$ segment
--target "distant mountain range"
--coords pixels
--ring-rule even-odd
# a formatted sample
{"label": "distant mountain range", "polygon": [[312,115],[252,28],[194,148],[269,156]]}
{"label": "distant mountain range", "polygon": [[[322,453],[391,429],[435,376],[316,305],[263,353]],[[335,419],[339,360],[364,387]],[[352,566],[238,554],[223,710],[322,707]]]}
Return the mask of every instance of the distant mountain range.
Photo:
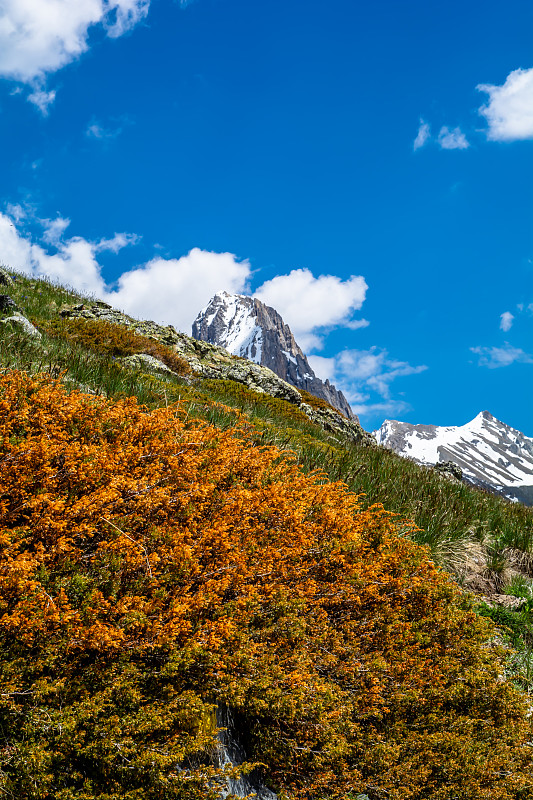
{"label": "distant mountain range", "polygon": [[464,478],[476,485],[496,491],[509,499],[517,500],[527,505],[533,505],[533,439],[498,420],[487,411],[483,411],[470,422],[462,426],[445,427],[432,425],[413,424],[387,419],[374,434],[377,442],[403,456],[411,458],[419,463],[431,465],[451,461],[461,468]]}
{"label": "distant mountain range", "polygon": [[216,294],[199,314],[193,324],[192,335],[196,339],[223,347],[231,353],[255,362],[270,369],[289,384],[323,399],[350,419],[356,419],[345,396],[327,381],[322,381],[315,374],[302,350],[297,343],[289,327],[275,309],[252,297],[232,294],[223,291]]}

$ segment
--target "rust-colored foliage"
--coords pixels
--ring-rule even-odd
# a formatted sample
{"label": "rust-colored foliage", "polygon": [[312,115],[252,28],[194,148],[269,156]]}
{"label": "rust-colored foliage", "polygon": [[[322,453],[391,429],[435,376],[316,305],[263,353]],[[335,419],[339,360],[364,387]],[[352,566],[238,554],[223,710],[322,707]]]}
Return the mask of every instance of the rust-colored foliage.
{"label": "rust-colored foliage", "polygon": [[332,411],[340,416],[344,416],[339,410],[330,405],[327,401],[312,394],[304,390],[299,389],[303,401],[308,405],[315,409]]}
{"label": "rust-colored foliage", "polygon": [[1,694],[0,790],[6,795],[43,800],[189,800],[216,797],[217,771],[206,757],[214,741],[213,708],[218,704],[231,705],[247,730],[250,760],[264,762],[266,779],[288,799],[346,798],[363,791],[373,800],[507,800],[532,797],[530,730],[521,696],[501,679],[488,624],[475,615],[457,588],[428,561],[425,551],[397,534],[395,518],[377,506],[364,511],[343,485],[326,483],[319,474],[305,476],[285,453],[254,445],[245,427],[225,431],[183,418],[176,407],[149,412],[130,400],[113,402],[68,391],[50,380],[11,373],[0,380],[0,654]]}
{"label": "rust-colored foliage", "polygon": [[60,320],[46,321],[40,321],[40,328],[46,331],[50,336],[57,336],[68,341],[73,342],[96,352],[115,357],[126,356],[137,354],[148,354],[160,360],[173,371],[180,375],[190,374],[190,368],[186,360],[182,358],[171,348],[157,341],[139,334],[125,326],[99,319],[69,318]]}

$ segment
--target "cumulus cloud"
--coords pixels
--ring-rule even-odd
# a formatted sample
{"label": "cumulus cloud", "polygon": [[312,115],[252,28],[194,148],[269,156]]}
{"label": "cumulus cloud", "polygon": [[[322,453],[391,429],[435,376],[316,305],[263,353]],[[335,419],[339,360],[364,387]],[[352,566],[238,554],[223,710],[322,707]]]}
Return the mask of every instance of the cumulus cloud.
{"label": "cumulus cloud", "polygon": [[72,286],[81,291],[99,294],[104,293],[105,285],[100,274],[100,268],[94,257],[94,245],[80,237],[74,237],[65,242],[56,241],[54,254],[49,252],[18,231],[10,217],[0,213],[0,247],[3,263],[22,272],[38,277],[46,276]]}
{"label": "cumulus cloud", "polygon": [[507,311],[500,315],[500,329],[505,332],[509,331],[513,325],[514,315]]}
{"label": "cumulus cloud", "polygon": [[107,295],[108,302],[124,309],[135,316],[155,318],[159,322],[171,324],[188,333],[197,314],[217,292],[224,289],[232,293],[246,292],[251,269],[248,260],[240,261],[232,253],[216,253],[193,248],[187,255],[177,259],[155,258],[143,266],[121,275],[118,281],[118,288]]}
{"label": "cumulus cloud", "polygon": [[360,309],[365,299],[368,287],[363,277],[353,275],[345,281],[334,275],[321,275],[316,279],[309,269],[294,269],[289,274],[278,276],[262,284],[254,293],[261,301],[275,308],[292,330],[296,339],[304,351],[319,349],[323,346],[323,339],[319,331],[329,328],[343,326],[354,329],[368,325],[367,320],[353,320],[353,313]]}
{"label": "cumulus cloud", "polygon": [[471,352],[479,356],[478,365],[494,369],[509,366],[514,363],[533,363],[533,357],[521,349],[514,347],[507,342],[501,347],[470,347]]}
{"label": "cumulus cloud", "polygon": [[91,26],[101,25],[109,37],[115,38],[121,36],[145,18],[149,9],[149,0],[4,0],[0,5],[0,77],[30,85],[33,90],[28,98],[33,103],[45,114],[55,97],[55,91],[47,91],[45,87],[46,77],[60,69],[77,58],[88,49],[88,34]]}
{"label": "cumulus cloud", "polygon": [[470,146],[464,134],[458,126],[451,131],[447,126],[443,126],[440,131],[438,137],[438,143],[441,148],[447,150],[462,149],[466,149]]}
{"label": "cumulus cloud", "polygon": [[117,37],[129,30],[148,14],[149,0],[63,0],[3,0],[0,12],[0,76],[26,83],[30,83],[60,69],[87,50],[87,40],[89,27],[99,24],[104,26],[109,36]]}
{"label": "cumulus cloud", "polygon": [[421,373],[427,369],[426,365],[413,366],[406,362],[392,358],[386,350],[373,347],[368,350],[345,350],[330,358],[313,355],[309,357],[310,364],[318,376],[335,383],[344,393],[351,404],[354,412],[362,416],[380,413],[400,413],[408,408],[408,404],[403,400],[393,397],[391,385],[396,379]]}
{"label": "cumulus cloud", "polygon": [[[55,220],[37,218],[29,209],[14,205],[10,207],[12,214],[0,214],[0,249],[3,263],[14,269],[36,277],[45,277],[71,286],[75,289],[100,298],[132,315],[144,318],[151,317],[162,323],[175,325],[179,329],[189,332],[195,316],[217,291],[224,289],[236,293],[249,291],[248,283],[251,270],[249,262],[238,260],[233,254],[207,252],[195,248],[187,255],[177,259],[156,258],[145,264],[122,274],[115,285],[109,285],[102,276],[102,268],[97,257],[103,251],[118,253],[123,247],[135,245],[140,238],[134,234],[116,232],[113,237],[92,242],[80,237],[63,238],[70,221],[59,216]],[[33,241],[27,229],[36,224],[44,228],[42,239],[49,249]]]}
{"label": "cumulus cloud", "polygon": [[479,84],[476,88],[480,91],[488,94],[489,98],[488,102],[479,108],[479,113],[486,118],[488,123],[487,138],[494,141],[508,141],[533,139],[533,68],[527,69],[516,69],[508,75],[503,85]]}
{"label": "cumulus cloud", "polygon": [[[115,253],[126,247],[136,245],[141,237],[131,233],[115,233],[112,237],[89,241],[81,237],[64,237],[71,221],[59,215],[55,219],[40,218],[30,206],[11,205],[6,214],[0,214],[0,250],[6,263],[16,269],[38,276],[47,276],[99,297],[135,316],[150,316],[158,321],[173,325],[188,332],[197,313],[220,289],[234,293],[249,293],[251,272],[250,261],[238,259],[234,254],[208,252],[195,248],[182,257],[169,259],[157,257],[121,275],[113,285],[107,285],[97,256],[104,251]],[[366,320],[352,318],[353,311],[360,308],[365,298],[367,286],[362,276],[353,276],[345,281],[334,275],[323,275],[315,278],[309,270],[300,269],[273,279],[263,284],[256,294],[282,314],[305,349],[311,344],[321,345],[321,339],[314,331],[341,325],[356,329],[368,324]],[[33,242],[30,232],[36,226],[43,229],[39,243]]]}
{"label": "cumulus cloud", "polygon": [[420,121],[418,132],[413,144],[414,152],[424,146],[431,137],[430,128],[429,124],[422,119]]}

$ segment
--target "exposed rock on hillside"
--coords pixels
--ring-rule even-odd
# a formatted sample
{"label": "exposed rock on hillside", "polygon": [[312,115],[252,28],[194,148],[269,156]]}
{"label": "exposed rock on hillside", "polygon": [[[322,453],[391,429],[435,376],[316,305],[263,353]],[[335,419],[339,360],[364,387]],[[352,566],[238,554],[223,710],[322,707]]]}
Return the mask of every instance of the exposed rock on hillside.
{"label": "exposed rock on hillside", "polygon": [[2,326],[8,325],[16,329],[33,338],[40,339],[41,335],[40,331],[25,317],[18,313],[0,320],[0,325]]}
{"label": "exposed rock on hillside", "polygon": [[328,380],[324,382],[316,376],[303,352],[297,343],[289,327],[276,310],[249,296],[233,295],[224,291],[216,294],[198,316],[193,324],[192,334],[194,338],[223,347],[233,354],[267,367],[288,383],[325,400],[350,419],[356,419],[346,398]]}
{"label": "exposed rock on hillside", "polygon": [[[225,349],[209,343],[195,339],[175,330],[174,326],[163,326],[151,321],[142,321],[136,320],[102,302],[64,307],[60,312],[63,317],[72,318],[99,319],[131,328],[138,333],[168,346],[175,350],[188,364],[194,376],[222,380],[231,380],[245,385],[252,390],[279,398],[298,406],[310,419],[335,435],[359,443],[370,445],[375,444],[374,438],[361,427],[357,418],[348,419],[332,408],[315,408],[304,402],[299,391],[268,368],[231,354]],[[128,362],[130,366],[151,371],[154,365],[139,361],[137,356],[135,363]]]}

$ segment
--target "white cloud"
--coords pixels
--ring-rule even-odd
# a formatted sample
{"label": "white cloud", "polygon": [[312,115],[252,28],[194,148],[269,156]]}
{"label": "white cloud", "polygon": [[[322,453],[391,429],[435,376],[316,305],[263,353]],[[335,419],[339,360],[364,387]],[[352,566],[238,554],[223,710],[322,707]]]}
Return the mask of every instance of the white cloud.
{"label": "white cloud", "polygon": [[447,126],[443,126],[440,131],[438,137],[438,143],[441,149],[451,150],[456,149],[466,149],[470,146],[464,134],[458,126],[451,131]]}
{"label": "white cloud", "polygon": [[351,407],[354,413],[359,417],[363,419],[366,417],[373,417],[378,414],[382,415],[383,417],[388,418],[401,415],[411,410],[411,406],[405,401],[396,399],[384,402],[369,403],[364,401],[360,403],[356,400],[351,403]]}
{"label": "white cloud", "polygon": [[263,302],[277,310],[291,329],[296,339],[304,351],[322,348],[323,341],[318,331],[332,327],[347,326],[352,328],[365,327],[369,323],[365,320],[355,320],[351,318],[354,311],[359,310],[364,302],[368,286],[362,276],[352,276],[345,281],[334,275],[322,275],[315,278],[309,269],[294,269],[289,274],[278,276],[262,284],[253,294]]}
{"label": "white cloud", "polygon": [[[442,126],[436,140],[441,149],[447,150],[462,149],[467,149],[470,145],[464,133],[457,127],[451,130],[446,126]],[[432,139],[430,131],[430,125],[421,118],[418,132],[413,144],[414,151],[423,147]]]}
{"label": "white cloud", "polygon": [[134,26],[148,14],[149,0],[3,0],[0,12],[0,76],[26,83],[30,83],[60,69],[87,50],[87,37],[90,26],[100,24],[104,26],[109,36],[118,37]]}
{"label": "white cloud", "polygon": [[17,224],[23,220],[27,217],[27,212],[26,208],[20,204],[13,204],[9,203],[6,207],[7,215]]}
{"label": "white cloud", "polygon": [[141,239],[140,235],[127,233],[115,233],[113,237],[109,239],[102,239],[95,243],[94,246],[95,252],[110,251],[116,254],[125,247],[137,245]]}
{"label": "white cloud", "polygon": [[423,147],[430,138],[431,137],[429,124],[422,119],[420,119],[420,123],[417,135],[415,139],[413,144],[413,148],[415,151]]}
{"label": "white cloud", "polygon": [[351,404],[355,413],[362,416],[380,413],[399,413],[409,408],[407,403],[392,396],[391,384],[398,378],[418,374],[428,369],[425,365],[412,366],[406,362],[391,358],[387,351],[374,347],[365,351],[345,350],[330,358],[311,355],[308,360],[316,374],[323,379],[328,379],[341,389]]}
{"label": "white cloud", "polygon": [[44,229],[43,239],[46,243],[54,245],[59,244],[65,231],[70,224],[70,220],[59,216],[54,219],[43,219],[39,220]]}
{"label": "white cloud", "polygon": [[36,88],[27,97],[28,101],[35,105],[41,112],[43,116],[47,116],[50,108],[54,101],[56,96],[56,90],[47,91],[41,88]]}
{"label": "white cloud", "polygon": [[374,390],[383,398],[389,400],[391,395],[390,385],[396,378],[420,373],[428,368],[424,365],[414,367],[405,362],[391,359],[387,351],[373,347],[368,351],[347,350],[343,351],[337,356],[337,360],[340,373],[356,382],[362,382],[370,389]]}
{"label": "white cloud", "polygon": [[103,140],[113,139],[119,136],[122,132],[122,127],[111,128],[107,128],[94,120],[87,128],[85,134],[89,138]]}
{"label": "white cloud", "polygon": [[88,33],[91,26],[102,25],[109,37],[116,38],[131,29],[147,15],[149,8],[149,0],[2,0],[0,7],[0,77],[30,85],[33,90],[28,99],[45,114],[55,97],[55,91],[46,91],[45,78],[77,58],[88,49]]}
{"label": "white cloud", "polygon": [[[248,282],[251,271],[249,261],[239,261],[233,254],[207,252],[194,248],[189,254],[178,259],[156,258],[147,263],[121,275],[115,287],[108,285],[102,275],[102,268],[96,256],[104,250],[116,253],[124,247],[136,244],[139,238],[135,234],[119,233],[110,238],[92,242],[80,237],[62,238],[69,221],[58,216],[55,220],[39,219],[27,208],[12,205],[13,216],[0,213],[0,250],[2,263],[12,268],[37,277],[46,277],[100,298],[140,318],[153,318],[159,322],[173,325],[189,333],[194,318],[217,291],[224,289],[235,293],[248,291]],[[45,231],[43,238],[53,252],[33,242],[25,227],[35,223],[43,226]]]}
{"label": "white cloud", "polygon": [[224,289],[231,293],[241,293],[247,290],[251,268],[248,261],[239,261],[232,253],[215,253],[193,248],[189,254],[178,259],[155,258],[145,265],[120,275],[117,290],[107,294],[106,299],[115,306],[122,307],[130,314],[144,318],[153,318],[160,322],[173,325],[189,334],[193,322],[200,309],[206,306],[213,295]]}
{"label": "white cloud", "polygon": [[479,356],[478,365],[487,367],[491,369],[508,366],[514,363],[533,363],[533,357],[519,348],[514,347],[507,342],[501,347],[470,347],[471,352]]}
{"label": "white cloud", "polygon": [[336,362],[335,358],[319,356],[319,355],[312,354],[307,356],[309,362],[316,375],[323,380],[329,380],[330,382],[334,382],[336,375]]}
{"label": "white cloud", "polygon": [[342,323],[342,327],[345,327],[351,330],[357,330],[368,327],[371,323],[367,320],[363,318],[361,319],[348,321]]}
{"label": "white cloud", "polygon": [[119,37],[131,29],[147,16],[150,4],[150,0],[114,0],[108,1],[109,9],[104,16],[104,25],[107,31],[108,36],[115,38]]}
{"label": "white cloud", "polygon": [[[241,260],[231,253],[213,253],[194,248],[185,257],[169,259],[157,257],[121,275],[113,285],[106,284],[98,258],[103,251],[117,253],[125,247],[136,245],[141,237],[130,233],[115,233],[112,237],[91,241],[78,236],[65,237],[71,221],[59,215],[53,219],[40,217],[30,205],[10,205],[5,214],[0,214],[0,252],[5,263],[15,269],[37,276],[46,276],[103,299],[133,315],[143,318],[150,317],[188,332],[197,313],[220,289],[235,293],[250,293],[249,283],[252,271],[248,260]],[[291,327],[297,339],[305,349],[311,344],[322,345],[322,340],[315,332],[340,325],[355,329],[369,325],[366,320],[351,318],[353,311],[360,308],[365,298],[367,286],[362,276],[353,276],[344,281],[333,275],[323,275],[315,278],[309,270],[299,269],[265,282],[256,294],[277,309]],[[36,227],[44,229],[38,244],[31,238],[31,231]]]}
{"label": "white cloud", "polygon": [[508,75],[504,84],[500,86],[488,84],[480,84],[475,88],[489,95],[488,103],[480,107],[479,112],[488,121],[487,139],[495,141],[509,141],[529,139],[533,138],[533,68],[514,70]]}
{"label": "white cloud", "polygon": [[509,331],[513,325],[514,315],[509,312],[505,312],[500,315],[500,329],[505,332]]}

